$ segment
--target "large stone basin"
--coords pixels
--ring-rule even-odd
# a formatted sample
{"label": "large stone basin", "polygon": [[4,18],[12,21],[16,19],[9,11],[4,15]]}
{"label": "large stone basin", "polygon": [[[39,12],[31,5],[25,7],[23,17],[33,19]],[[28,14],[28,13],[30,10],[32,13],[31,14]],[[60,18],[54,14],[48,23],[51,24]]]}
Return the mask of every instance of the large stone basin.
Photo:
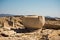
{"label": "large stone basin", "polygon": [[33,28],[37,29],[38,28],[42,28],[44,26],[45,22],[45,18],[42,16],[24,16],[22,22],[25,27]]}

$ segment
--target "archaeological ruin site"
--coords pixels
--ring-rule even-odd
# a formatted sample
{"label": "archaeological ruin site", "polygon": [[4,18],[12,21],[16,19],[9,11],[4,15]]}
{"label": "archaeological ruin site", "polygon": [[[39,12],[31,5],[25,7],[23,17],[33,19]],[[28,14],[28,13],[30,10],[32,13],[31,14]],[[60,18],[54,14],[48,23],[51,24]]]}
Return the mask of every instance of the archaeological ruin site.
{"label": "archaeological ruin site", "polygon": [[29,15],[24,15],[26,16],[22,15],[17,15],[13,16],[8,16],[0,17],[0,40],[60,40],[60,18],[48,18],[43,16]]}

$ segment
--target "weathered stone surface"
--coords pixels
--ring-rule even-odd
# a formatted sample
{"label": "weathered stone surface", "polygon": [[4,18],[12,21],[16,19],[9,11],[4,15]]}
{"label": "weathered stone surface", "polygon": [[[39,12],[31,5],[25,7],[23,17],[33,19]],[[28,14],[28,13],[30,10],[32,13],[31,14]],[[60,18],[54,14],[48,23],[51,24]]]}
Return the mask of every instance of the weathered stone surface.
{"label": "weathered stone surface", "polygon": [[11,30],[11,28],[9,27],[3,27],[3,30],[6,31]]}
{"label": "weathered stone surface", "polygon": [[59,32],[57,32],[60,37],[60,30],[56,30]]}
{"label": "weathered stone surface", "polygon": [[46,28],[55,29],[60,29],[60,21],[54,20],[55,21],[51,20],[47,19],[49,20],[46,20],[44,27]]}
{"label": "weathered stone surface", "polygon": [[48,39],[50,40],[60,40],[60,36],[55,36],[50,38]]}
{"label": "weathered stone surface", "polygon": [[14,34],[17,33],[11,30],[9,31],[4,31],[0,34],[3,36],[9,36]]}
{"label": "weathered stone surface", "polygon": [[[42,17],[41,16],[39,17],[39,16],[25,16],[21,18],[21,17],[14,17],[12,16],[12,17],[2,17],[0,18],[0,26],[2,27],[0,28],[0,40],[60,40],[60,29],[56,29],[59,28],[60,26],[58,27],[58,26],[52,26],[52,25],[60,25],[60,21],[55,21],[54,20],[52,21],[52,20],[49,20],[48,21],[46,20],[46,23],[45,20],[43,21]],[[38,25],[38,27],[35,24],[39,24],[40,21],[43,26],[45,21],[45,24],[47,24],[46,27],[51,28],[51,29],[47,29],[46,28],[42,30],[42,29],[37,29],[33,31],[33,29],[30,29],[28,30],[28,29],[27,30],[25,29],[26,26],[24,26],[22,20],[24,19],[24,17],[26,18],[29,18],[33,20],[26,20],[26,24],[28,24],[29,21],[30,21],[29,25],[27,25],[28,28],[30,26],[32,28],[33,27],[33,28],[40,28],[40,26],[42,27],[41,25]],[[30,26],[30,24],[33,24],[33,26],[32,27]],[[14,24],[10,22],[14,22]],[[35,27],[33,27],[35,25]],[[54,30],[53,28],[55,28]],[[14,29],[13,31],[12,29]],[[22,19],[20,20],[20,19]],[[36,20],[36,19],[38,19]],[[35,22],[33,23],[33,22]],[[40,18],[41,18],[41,19]],[[27,21],[28,21],[28,22]],[[12,25],[13,24],[13,25]],[[50,25],[51,25],[51,26]],[[18,32],[17,32],[18,31]]]}
{"label": "weathered stone surface", "polygon": [[51,34],[53,31],[52,29],[47,29],[43,30],[43,35]]}
{"label": "weathered stone surface", "polygon": [[[14,33],[14,32],[10,30],[9,32],[7,31],[3,31],[5,35],[6,36],[10,36],[5,38],[1,36],[0,39],[3,40],[29,40],[27,39],[32,40],[60,40],[60,36],[58,34],[60,30],[47,29],[43,30],[39,29],[33,32],[27,33]],[[42,30],[42,34],[41,32]],[[10,31],[11,31],[11,32],[10,33]]]}
{"label": "weathered stone surface", "polygon": [[59,31],[55,30],[51,33],[50,33],[48,37],[53,37],[56,36],[54,37],[58,36],[58,32]]}
{"label": "weathered stone surface", "polygon": [[22,22],[25,27],[36,28],[37,29],[38,28],[42,28],[44,26],[45,22],[45,18],[42,16],[24,16]]}

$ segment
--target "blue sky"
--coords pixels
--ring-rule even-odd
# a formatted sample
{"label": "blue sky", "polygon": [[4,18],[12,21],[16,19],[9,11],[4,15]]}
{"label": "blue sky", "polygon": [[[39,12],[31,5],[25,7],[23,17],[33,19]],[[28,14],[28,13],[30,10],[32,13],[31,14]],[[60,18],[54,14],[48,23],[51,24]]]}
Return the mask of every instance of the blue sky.
{"label": "blue sky", "polygon": [[2,13],[6,14],[10,14],[23,15],[36,15],[49,16],[56,17],[60,17],[60,0],[0,0],[0,15]]}

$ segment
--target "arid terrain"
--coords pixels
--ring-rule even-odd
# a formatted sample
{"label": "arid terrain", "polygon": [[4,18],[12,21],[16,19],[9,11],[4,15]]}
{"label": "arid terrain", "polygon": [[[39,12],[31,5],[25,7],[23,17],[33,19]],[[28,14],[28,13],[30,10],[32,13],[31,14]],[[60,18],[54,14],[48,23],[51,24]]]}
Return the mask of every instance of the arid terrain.
{"label": "arid terrain", "polygon": [[60,18],[59,20],[55,19],[53,19],[45,18],[45,26],[44,24],[43,28],[38,29],[28,28],[24,27],[23,23],[22,22],[23,16],[8,16],[4,17],[0,17],[0,40],[60,40]]}

